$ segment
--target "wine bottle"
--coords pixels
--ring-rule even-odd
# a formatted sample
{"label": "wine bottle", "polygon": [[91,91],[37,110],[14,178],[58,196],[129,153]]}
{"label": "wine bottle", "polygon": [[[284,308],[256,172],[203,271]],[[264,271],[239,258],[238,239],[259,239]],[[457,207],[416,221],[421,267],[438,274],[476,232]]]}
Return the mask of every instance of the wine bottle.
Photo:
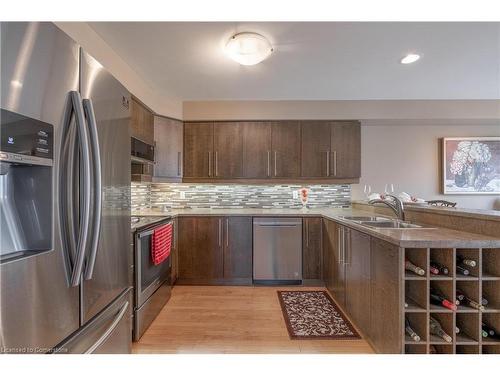
{"label": "wine bottle", "polygon": [[404,306],[406,308],[410,307],[409,306],[408,302],[405,301]]}
{"label": "wine bottle", "polygon": [[457,255],[457,264],[462,264],[471,267],[475,267],[477,266],[477,262],[474,260],[466,258],[460,255]]}
{"label": "wine bottle", "polygon": [[430,266],[438,270],[439,272],[439,274],[446,275],[450,274],[448,268],[436,262],[432,261],[430,263]]}
{"label": "wine bottle", "polygon": [[430,263],[429,271],[430,273],[435,275],[439,275],[440,273],[439,269],[435,267],[431,264]]}
{"label": "wine bottle", "polygon": [[420,336],[414,331],[410,325],[408,318],[405,317],[405,330],[412,340],[418,342],[420,341]]}
{"label": "wine bottle", "polygon": [[477,302],[468,297],[464,292],[458,289],[456,291],[457,296],[457,300],[460,300],[461,303],[468,306],[482,311],[484,310],[484,306],[483,306]]}
{"label": "wine bottle", "polygon": [[487,306],[489,302],[486,298],[482,297],[481,300],[481,305],[483,306]]}
{"label": "wine bottle", "polygon": [[456,335],[457,334],[461,333],[460,332],[460,329],[457,325],[455,328]]}
{"label": "wine bottle", "polygon": [[418,275],[423,276],[425,275],[425,270],[417,266],[407,259],[405,261],[405,269],[413,272]]}
{"label": "wine bottle", "polygon": [[442,329],[441,325],[436,319],[431,316],[429,322],[429,329],[430,333],[442,338],[445,341],[450,343],[453,341],[451,336],[450,336]]}
{"label": "wine bottle", "polygon": [[[496,332],[495,329],[483,322],[482,323],[482,330],[486,332],[487,334],[487,336],[489,336],[493,337],[496,336]],[[482,335],[485,337],[487,337],[486,336]]]}
{"label": "wine bottle", "polygon": [[471,273],[470,272],[469,270],[458,265],[456,267],[457,273],[461,274],[462,275],[467,276]]}
{"label": "wine bottle", "polygon": [[483,329],[482,328],[481,334],[483,335],[481,336],[485,338],[489,336],[488,333],[488,332]]}
{"label": "wine bottle", "polygon": [[457,289],[456,292],[456,299],[461,302],[465,300],[465,295],[461,290]]}
{"label": "wine bottle", "polygon": [[433,288],[431,288],[430,293],[430,302],[435,305],[439,305],[449,309],[455,311],[457,308],[456,304],[452,303],[452,302],[445,298],[441,292]]}

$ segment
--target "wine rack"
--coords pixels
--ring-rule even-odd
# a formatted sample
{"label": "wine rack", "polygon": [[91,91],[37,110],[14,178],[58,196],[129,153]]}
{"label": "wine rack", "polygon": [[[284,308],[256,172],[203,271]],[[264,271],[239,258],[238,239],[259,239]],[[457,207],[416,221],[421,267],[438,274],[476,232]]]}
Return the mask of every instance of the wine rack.
{"label": "wine rack", "polygon": [[[402,267],[404,284],[402,300],[404,316],[402,320],[402,351],[407,354],[500,354],[500,337],[482,337],[482,321],[500,334],[500,248],[405,248]],[[484,297],[488,302],[482,311],[462,303],[454,310],[430,303],[430,293],[432,289],[437,290],[448,300],[454,302],[456,298],[456,291],[460,290],[473,301],[481,301]],[[431,317],[437,320],[443,329],[453,340],[449,343],[438,336],[432,334],[428,323]],[[404,259],[407,259],[425,271],[425,275],[418,275],[410,271],[404,270]],[[430,262],[435,262],[449,269],[448,274],[432,274]],[[420,337],[420,341],[413,341],[405,331],[405,317],[409,322],[411,327]],[[457,256],[477,262],[475,267],[460,264]],[[458,264],[469,271],[468,276],[456,271]]]}

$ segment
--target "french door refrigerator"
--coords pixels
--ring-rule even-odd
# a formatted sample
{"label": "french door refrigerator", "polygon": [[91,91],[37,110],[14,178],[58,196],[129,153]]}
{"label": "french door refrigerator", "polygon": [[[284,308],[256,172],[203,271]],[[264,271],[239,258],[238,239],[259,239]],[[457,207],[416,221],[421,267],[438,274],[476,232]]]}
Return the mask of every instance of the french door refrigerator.
{"label": "french door refrigerator", "polygon": [[[1,250],[0,261],[0,351],[8,353],[129,353],[131,349],[131,269],[132,255],[130,249],[130,166],[129,93],[101,64],[52,23],[13,23],[1,22],[1,109],[2,149],[0,153]],[[45,158],[36,156],[38,152],[46,152]],[[51,131],[36,130],[39,125]],[[47,141],[47,133],[54,138]]]}

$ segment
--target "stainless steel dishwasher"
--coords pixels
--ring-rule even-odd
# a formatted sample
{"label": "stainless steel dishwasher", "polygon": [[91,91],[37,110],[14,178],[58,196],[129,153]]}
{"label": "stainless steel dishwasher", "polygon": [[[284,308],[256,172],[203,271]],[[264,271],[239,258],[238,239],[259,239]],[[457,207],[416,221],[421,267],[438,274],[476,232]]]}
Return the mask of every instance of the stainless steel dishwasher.
{"label": "stainless steel dishwasher", "polygon": [[269,284],[300,284],[302,280],[302,220],[299,218],[254,218],[253,225],[253,277],[254,283]]}

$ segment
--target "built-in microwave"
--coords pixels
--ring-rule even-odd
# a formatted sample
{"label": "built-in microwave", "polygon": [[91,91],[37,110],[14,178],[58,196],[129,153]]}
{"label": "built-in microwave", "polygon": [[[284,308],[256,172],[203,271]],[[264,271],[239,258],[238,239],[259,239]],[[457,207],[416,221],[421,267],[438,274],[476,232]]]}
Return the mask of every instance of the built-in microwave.
{"label": "built-in microwave", "polygon": [[132,160],[139,162],[154,163],[154,146],[146,143],[136,138],[132,137],[131,140],[131,152]]}

